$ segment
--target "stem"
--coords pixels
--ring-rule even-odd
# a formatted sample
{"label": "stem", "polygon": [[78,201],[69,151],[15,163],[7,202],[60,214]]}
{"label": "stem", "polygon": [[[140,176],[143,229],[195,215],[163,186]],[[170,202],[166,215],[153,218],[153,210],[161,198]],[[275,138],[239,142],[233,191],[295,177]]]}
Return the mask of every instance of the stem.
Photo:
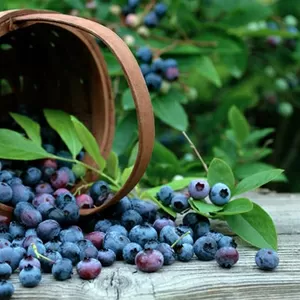
{"label": "stem", "polygon": [[42,258],[54,264],[56,262],[43,255],[39,253],[36,245],[32,243],[31,245],[35,254],[36,255],[38,259]]}
{"label": "stem", "polygon": [[208,172],[208,168],[202,157],[198,151],[193,143],[188,136],[183,130],[182,132],[184,136],[187,140],[189,143],[191,147],[194,151],[201,162],[207,174]]}
{"label": "stem", "polygon": [[178,238],[171,246],[171,248],[174,248],[179,241],[183,239],[183,238],[189,234],[190,234],[190,231],[187,231],[187,232]]}
{"label": "stem", "polygon": [[94,182],[82,185],[75,190],[74,195],[77,195],[82,189],[89,188],[93,183]]}

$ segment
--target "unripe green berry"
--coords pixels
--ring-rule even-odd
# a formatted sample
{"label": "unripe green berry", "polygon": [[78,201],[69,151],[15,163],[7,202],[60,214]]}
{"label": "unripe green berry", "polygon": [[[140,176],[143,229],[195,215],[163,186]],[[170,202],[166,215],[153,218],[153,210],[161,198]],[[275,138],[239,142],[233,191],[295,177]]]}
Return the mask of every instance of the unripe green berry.
{"label": "unripe green berry", "polygon": [[76,177],[79,178],[84,177],[86,173],[86,168],[83,166],[79,164],[75,164],[74,166],[73,164],[72,170]]}
{"label": "unripe green berry", "polygon": [[150,36],[150,30],[145,26],[141,26],[137,29],[137,33],[141,36],[147,38]]}
{"label": "unripe green berry", "polygon": [[187,97],[189,101],[195,101],[198,97],[198,92],[196,88],[191,87],[191,89],[190,87],[187,93]]}
{"label": "unripe green berry", "polygon": [[168,94],[169,91],[171,87],[171,84],[169,82],[163,81],[162,82],[160,90],[160,93],[164,94]]}
{"label": "unripe green berry", "polygon": [[121,10],[122,11],[120,6],[118,5],[111,5],[109,10],[112,15],[118,16],[121,14]]}
{"label": "unripe green berry", "polygon": [[125,43],[129,46],[130,46],[130,47],[135,45],[135,38],[131,35],[124,35],[123,39]]}
{"label": "unripe green berry", "polygon": [[276,88],[281,91],[286,91],[288,89],[288,85],[287,81],[283,78],[278,78],[277,80],[276,78],[275,84]]}
{"label": "unripe green berry", "polygon": [[275,76],[276,73],[273,67],[271,66],[267,66],[265,69],[265,73],[268,77],[272,77],[271,78]]}
{"label": "unripe green berry", "polygon": [[293,113],[293,106],[288,102],[283,102],[279,104],[278,111],[280,115],[287,118],[291,116]]}
{"label": "unripe green berry", "polygon": [[292,15],[288,15],[284,17],[284,21],[287,26],[297,26],[298,22],[297,18],[294,16]]}

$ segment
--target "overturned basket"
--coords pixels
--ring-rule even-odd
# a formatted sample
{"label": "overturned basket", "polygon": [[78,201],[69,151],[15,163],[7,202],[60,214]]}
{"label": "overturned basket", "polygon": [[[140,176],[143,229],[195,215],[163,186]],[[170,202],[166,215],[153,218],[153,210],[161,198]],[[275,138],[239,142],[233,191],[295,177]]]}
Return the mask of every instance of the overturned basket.
{"label": "overturned basket", "polygon": [[[150,160],[154,142],[154,121],[151,103],[148,91],[139,67],[133,55],[122,39],[109,29],[97,23],[82,18],[65,15],[48,11],[20,10],[0,12],[0,96],[1,106],[0,117],[5,118],[9,111],[13,111],[17,104],[29,104],[38,107],[44,107],[63,110],[78,116],[90,129],[98,141],[102,155],[107,158],[111,150],[115,128],[114,105],[110,79],[104,59],[95,40],[91,35],[103,41],[116,57],[121,64],[136,106],[139,135],[139,150],[133,171],[124,186],[109,201],[97,208],[81,210],[81,215],[89,215],[100,211],[117,202],[131,191],[143,175]],[[13,208],[6,205],[0,204],[0,221],[10,221]],[[2,96],[1,89],[1,80],[7,80],[12,92]]]}

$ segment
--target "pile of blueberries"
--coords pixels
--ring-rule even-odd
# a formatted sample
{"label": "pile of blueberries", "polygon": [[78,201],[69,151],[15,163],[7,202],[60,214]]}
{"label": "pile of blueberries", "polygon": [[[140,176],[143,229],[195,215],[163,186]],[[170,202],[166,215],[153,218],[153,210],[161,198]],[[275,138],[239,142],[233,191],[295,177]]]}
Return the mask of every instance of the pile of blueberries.
{"label": "pile of blueberries", "polygon": [[[67,188],[72,180],[70,174],[74,173],[70,168],[68,173],[65,166],[58,168],[49,178],[45,172],[45,164],[50,162],[46,160],[41,162],[41,167],[31,167],[18,176],[10,169],[0,171],[1,190],[1,202],[15,206],[12,221],[8,224],[1,221],[0,244],[0,299],[9,299],[14,291],[14,287],[8,279],[14,271],[18,272],[21,285],[25,287],[35,287],[42,281],[42,273],[51,273],[56,280],[63,281],[72,277],[74,266],[80,278],[90,280],[95,278],[100,274],[102,267],[110,266],[117,260],[123,260],[129,264],[135,264],[138,270],[145,272],[156,272],[164,265],[171,265],[176,261],[189,262],[196,256],[199,260],[208,261],[215,259],[222,268],[230,268],[238,261],[239,255],[233,238],[211,230],[209,219],[191,211],[184,215],[179,225],[175,223],[176,219],[168,216],[152,202],[134,198],[125,197],[104,212],[84,220],[79,215],[79,209],[101,204],[112,195],[109,185],[104,181],[97,181],[83,194],[74,196]],[[183,211],[182,200],[190,196],[196,199],[203,199],[207,194],[214,203],[220,205],[228,200],[229,187],[217,185],[209,189],[208,182],[201,180],[195,180],[190,183],[188,190],[189,195],[176,193],[168,186],[162,187],[156,197],[165,204],[170,205],[177,211]],[[270,249],[261,249],[256,256],[256,262],[259,268],[269,270],[275,269],[279,261],[277,253]],[[51,161],[51,165],[55,170],[57,162]]]}
{"label": "pile of blueberries", "polygon": [[178,64],[176,60],[171,58],[167,59],[157,58],[153,59],[153,54],[150,48],[146,46],[143,46],[138,49],[136,53],[137,58],[141,62],[140,66],[141,70],[146,82],[149,91],[159,91],[163,93],[167,93],[170,87],[170,82],[176,81],[179,77],[179,73]]}
{"label": "pile of blueberries", "polygon": [[[148,13],[148,14],[144,16],[143,21],[144,25],[149,28],[154,28],[158,25],[160,21],[166,14],[168,9],[167,5],[161,2],[159,2],[154,6],[153,10]],[[141,1],[139,0],[128,0],[128,3],[122,9],[122,13],[126,18],[126,23],[129,25],[136,20],[136,12],[139,5]]]}

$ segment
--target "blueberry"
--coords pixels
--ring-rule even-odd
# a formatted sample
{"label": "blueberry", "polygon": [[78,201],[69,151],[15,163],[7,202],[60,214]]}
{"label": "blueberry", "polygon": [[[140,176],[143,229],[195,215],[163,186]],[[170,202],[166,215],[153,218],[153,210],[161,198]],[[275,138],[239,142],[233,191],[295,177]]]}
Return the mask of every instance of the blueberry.
{"label": "blueberry", "polygon": [[195,225],[194,228],[194,240],[196,240],[201,237],[206,235],[210,230],[210,223],[208,223],[205,221],[201,221]]}
{"label": "blueberry", "polygon": [[52,195],[47,193],[37,195],[32,201],[32,203],[36,208],[40,205],[47,202],[53,206],[55,205],[55,199]]}
{"label": "blueberry", "polygon": [[70,259],[64,258],[56,261],[53,266],[51,271],[53,276],[56,280],[63,281],[68,279],[72,277],[73,271],[72,261]]}
{"label": "blueberry", "polygon": [[100,231],[105,233],[110,226],[112,226],[112,225],[111,221],[110,221],[106,219],[98,221],[95,225],[94,230],[95,231]]}
{"label": "blueberry", "polygon": [[154,59],[151,65],[151,71],[155,73],[160,74],[160,75],[164,73],[163,72],[165,68],[165,62],[164,60],[160,58],[156,58],[155,61]]}
{"label": "blueberry", "polygon": [[169,68],[178,68],[178,64],[176,60],[174,59],[169,58],[171,59],[166,59],[164,62],[164,71],[165,71]]}
{"label": "blueberry", "polygon": [[140,68],[142,73],[144,77],[152,71],[152,69],[149,64],[144,63],[140,65]]}
{"label": "blueberry", "polygon": [[97,258],[98,254],[98,250],[93,244],[91,245],[90,245],[86,247],[80,251],[80,260],[82,260],[86,258]]}
{"label": "blueberry", "polygon": [[136,199],[131,199],[132,209],[136,210],[142,217],[145,223],[146,222],[153,223],[156,217],[157,211],[157,207],[153,202],[141,200],[134,198]]}
{"label": "blueberry", "polygon": [[262,248],[264,249],[260,249],[256,254],[255,259],[256,264],[260,269],[265,270],[273,270],[278,266],[279,262],[279,258],[277,252],[271,249],[266,248]]}
{"label": "blueberry", "polygon": [[11,221],[9,225],[9,232],[14,240],[15,238],[20,237],[24,237],[25,235],[25,231],[26,231],[25,227],[18,222],[16,221]]}
{"label": "blueberry", "polygon": [[158,240],[149,240],[144,246],[145,251],[147,249],[156,249],[159,244]]}
{"label": "blueberry", "polygon": [[23,211],[27,209],[28,210],[34,209],[33,205],[31,203],[25,202],[18,202],[14,210],[14,215],[16,218],[16,219],[20,220],[20,216]]}
{"label": "blueberry", "polygon": [[218,205],[223,205],[229,202],[231,195],[230,188],[229,190],[228,186],[222,183],[218,183],[214,185],[213,185],[210,191],[209,196],[210,199],[213,204]]}
{"label": "blueberry", "polygon": [[48,241],[45,245],[46,251],[52,251],[54,252],[59,251],[60,247],[60,245],[63,243],[57,239],[53,239],[55,240]]}
{"label": "blueberry", "polygon": [[102,266],[111,266],[116,260],[116,255],[114,251],[110,249],[101,249],[103,250],[99,250],[98,255],[98,260],[101,262]]}
{"label": "blueberry", "polygon": [[77,241],[74,243],[79,247],[80,251],[83,251],[87,248],[94,245],[93,244],[90,240],[85,239],[81,239],[83,240]]}
{"label": "blueberry", "polygon": [[81,194],[81,195],[76,196],[76,203],[79,207],[80,208],[84,209],[89,208],[93,208],[94,204],[93,200],[89,195],[85,194]]}
{"label": "blueberry", "polygon": [[228,236],[224,236],[217,242],[218,248],[229,247],[231,247],[236,248],[237,246],[236,242],[235,241],[232,237]]}
{"label": "blueberry", "polygon": [[13,249],[16,261],[16,262],[20,262],[22,258],[26,255],[26,251],[23,247],[16,245],[12,244],[11,247]]}
{"label": "blueberry", "polygon": [[164,262],[164,258],[161,252],[160,252],[156,250],[143,250],[138,253],[135,258],[135,263],[138,269],[138,270],[149,273],[158,271],[163,266]]}
{"label": "blueberry", "polygon": [[38,184],[35,188],[36,194],[43,194],[47,193],[48,194],[52,194],[54,191],[52,187],[49,183],[40,183],[42,184]]}
{"label": "blueberry", "polygon": [[191,197],[196,200],[201,199],[203,199],[207,197],[209,193],[210,189],[210,187],[207,181],[205,180],[200,179],[196,179],[191,181],[188,187],[188,190]]}
{"label": "blueberry", "polygon": [[29,186],[33,186],[39,183],[42,177],[42,173],[41,170],[35,167],[30,167],[32,168],[27,169],[23,175],[23,180],[24,184]]}
{"label": "blueberry", "polygon": [[163,186],[156,195],[156,197],[163,205],[168,206],[170,205],[173,197],[174,197],[174,193],[173,189],[169,186]]}
{"label": "blueberry", "polygon": [[177,234],[174,226],[166,225],[168,226],[165,226],[161,229],[159,237],[159,241],[163,243],[167,243],[167,244],[171,245],[176,242],[179,238],[179,235]]}
{"label": "blueberry", "polygon": [[[0,280],[6,280],[10,278],[8,277],[10,277],[12,273],[12,269],[10,265],[8,263],[4,262],[0,262]],[[0,294],[1,296],[1,292]]]}
{"label": "blueberry", "polygon": [[56,172],[56,169],[52,168],[44,168],[43,170],[42,179],[45,181],[50,181],[51,176]]}
{"label": "blueberry", "polygon": [[100,274],[102,267],[101,263],[96,259],[94,258],[86,258],[78,263],[76,267],[77,272],[79,276],[81,279],[90,280],[94,279]]}
{"label": "blueberry", "polygon": [[6,204],[10,202],[12,198],[13,194],[12,189],[8,184],[4,182],[0,182],[0,203],[2,203]]}
{"label": "blueberry", "polygon": [[13,239],[12,235],[8,232],[6,231],[8,230],[4,229],[0,231],[0,239],[3,239],[1,238],[8,240],[8,241],[12,241]]}
{"label": "blueberry", "polygon": [[152,59],[153,54],[152,53],[151,49],[149,47],[145,46],[144,46],[142,47],[141,47],[137,50],[136,55],[138,59],[145,63],[150,63]]}
{"label": "blueberry", "polygon": [[175,246],[175,251],[177,255],[177,259],[180,261],[185,262],[187,262],[191,260],[194,254],[194,252],[193,245],[185,243],[181,244],[183,245]]}
{"label": "blueberry", "polygon": [[14,177],[10,179],[6,182],[12,187],[14,185],[18,185],[23,183],[21,179],[21,178],[18,177]]}
{"label": "blueberry", "polygon": [[9,240],[2,238],[0,238],[0,249],[4,248],[9,247],[11,246],[11,242]]}
{"label": "blueberry", "polygon": [[120,258],[122,257],[122,251],[123,249],[130,241],[127,237],[116,232],[110,232],[105,235],[103,243],[103,248],[106,249],[110,249],[114,251],[118,260]]}
{"label": "blueberry", "polygon": [[150,92],[151,91],[156,91],[160,90],[162,83],[162,77],[159,75],[151,72],[145,76],[145,81],[147,86]]}
{"label": "blueberry", "polygon": [[151,11],[153,12],[148,13],[144,18],[144,25],[150,28],[153,28],[157,26],[159,21],[159,20],[155,12]]}
{"label": "blueberry", "polygon": [[143,220],[143,219],[139,213],[135,210],[134,210],[131,209],[124,212],[121,218],[121,223],[127,230],[131,230],[134,226],[142,224]]}
{"label": "blueberry", "polygon": [[12,247],[8,247],[0,249],[0,262],[5,262],[9,264],[11,266],[12,270],[12,271],[16,270],[18,266],[21,259],[21,258],[18,252]]}
{"label": "blueberry", "polygon": [[231,247],[221,247],[216,253],[215,258],[218,264],[223,268],[230,268],[235,264],[236,264],[239,258],[239,254],[237,250],[235,248]]}
{"label": "blueberry", "polygon": [[[218,243],[221,239],[222,238],[225,236],[221,233],[213,231],[210,231],[204,234],[206,235],[203,236],[207,236],[213,238],[217,243],[218,245]],[[220,248],[219,245],[218,247]]]}
{"label": "blueberry", "polygon": [[57,161],[53,159],[45,159],[41,161],[40,166],[41,164],[41,169],[44,170],[46,168],[52,168],[56,170],[58,166],[57,165]]}
{"label": "blueberry", "polygon": [[173,197],[172,198],[171,203],[170,205],[172,209],[176,212],[181,212],[185,210],[189,207],[188,198],[186,195],[179,193],[175,193]]}
{"label": "blueberry", "polygon": [[166,243],[160,243],[155,250],[157,250],[162,253],[162,254],[164,258],[164,265],[170,265],[174,263],[176,257],[174,249],[168,244]]}
{"label": "blueberry", "polygon": [[139,244],[132,242],[130,243],[129,243],[124,247],[122,252],[123,258],[128,264],[134,264],[135,262],[135,258],[137,254],[138,253],[143,250],[141,246]]}
{"label": "blueberry", "polygon": [[72,226],[67,229],[62,230],[60,233],[60,238],[61,242],[71,242],[76,243],[76,242],[84,239],[84,236],[80,228],[76,226]]}
{"label": "blueberry", "polygon": [[159,218],[158,220],[157,218],[153,224],[154,229],[156,230],[158,234],[159,234],[162,228],[169,225],[170,226],[171,226],[175,227],[175,223],[171,219],[165,218]]}
{"label": "blueberry", "polygon": [[45,259],[41,259],[41,267],[43,271],[43,272],[47,273],[51,273],[52,268],[54,264],[57,260],[61,260],[62,258],[61,254],[59,252],[50,250],[47,250],[44,255],[46,257],[52,261],[50,261]]}
{"label": "blueberry", "polygon": [[67,173],[69,178],[69,179],[68,183],[72,185],[73,184],[75,183],[76,179],[75,175],[71,169],[67,167],[61,167],[59,170]]}
{"label": "blueberry", "polygon": [[9,281],[4,280],[0,280],[0,299],[3,300],[9,300],[12,296],[15,290],[13,284]]}
{"label": "blueberry", "polygon": [[85,235],[85,239],[90,240],[97,249],[101,249],[103,245],[103,241],[105,236],[105,233],[98,231],[93,231],[95,232],[91,232]]}
{"label": "blueberry", "polygon": [[6,170],[2,170],[4,171],[0,171],[0,182],[2,182],[6,183],[13,178],[13,174],[10,172]]}
{"label": "blueberry", "polygon": [[37,237],[37,235],[30,235],[26,236],[23,242],[22,247],[24,247],[27,251],[27,249],[33,242],[34,244],[41,243],[42,245],[42,240]]}
{"label": "blueberry", "polygon": [[60,209],[56,207],[55,207],[51,209],[47,212],[48,214],[48,218],[51,219],[55,220],[60,224],[64,224],[65,222],[65,217],[64,212]]}
{"label": "blueberry", "polygon": [[75,265],[79,262],[80,250],[78,246],[74,243],[70,242],[65,242],[61,244],[60,249],[59,251],[63,258],[67,258],[71,260],[73,264],[74,265]]}
{"label": "blueberry", "polygon": [[37,233],[35,228],[31,228],[27,229],[25,233],[25,237],[32,236],[37,236]]}
{"label": "blueberry", "polygon": [[179,72],[178,68],[174,67],[170,67],[166,69],[164,73],[164,76],[166,80],[172,82],[178,79],[179,77]]}
{"label": "blueberry", "polygon": [[178,225],[176,228],[176,233],[180,236],[188,232],[190,233],[188,234],[192,237],[194,236],[193,229],[191,227],[184,225]]}
{"label": "blueberry", "polygon": [[22,247],[23,242],[25,238],[26,237],[17,237],[11,242],[11,246],[15,247],[20,246],[18,247]]}
{"label": "blueberry", "polygon": [[116,204],[112,206],[112,217],[117,218],[121,217],[121,215],[132,208],[131,202],[128,197],[124,197]]}
{"label": "blueberry", "polygon": [[55,204],[58,208],[63,209],[66,205],[71,203],[76,204],[76,198],[69,192],[65,192],[67,193],[62,193],[57,196],[55,200]]}
{"label": "blueberry", "polygon": [[157,3],[154,7],[154,11],[158,18],[160,18],[164,17],[166,13],[168,8],[167,5],[161,2],[159,3]]}
{"label": "blueberry", "polygon": [[50,178],[50,182],[51,184],[55,189],[64,188],[68,185],[70,179],[69,176],[68,172],[64,171],[66,170],[61,170],[54,171],[56,172],[52,174]]}
{"label": "blueberry", "polygon": [[36,258],[32,256],[30,256],[24,255],[26,256],[22,259],[21,260],[19,264],[19,270],[21,271],[25,267],[29,265],[34,266],[38,268],[42,268],[41,267],[40,261]]}
{"label": "blueberry", "polygon": [[150,225],[149,224],[146,224],[142,225],[137,225],[130,230],[129,234],[129,238],[131,242],[134,242],[139,244],[143,247],[149,241],[155,239],[159,238],[158,237],[156,230]]}
{"label": "blueberry", "polygon": [[128,14],[133,13],[135,12],[135,8],[128,6],[130,5],[125,5],[122,9],[122,14],[125,16],[130,15]]}
{"label": "blueberry", "polygon": [[42,239],[42,240],[46,242],[52,240],[60,235],[61,228],[58,222],[54,220],[45,220],[38,225],[37,230],[38,237]]}
{"label": "blueberry", "polygon": [[196,240],[194,244],[194,251],[199,260],[206,261],[213,260],[218,249],[217,244],[215,240],[209,237],[203,236]]}
{"label": "blueberry", "polygon": [[27,227],[33,228],[38,226],[39,223],[42,222],[42,217],[41,213],[38,210],[34,209],[25,209],[21,212],[20,217],[20,222]]}
{"label": "blueberry", "polygon": [[50,211],[51,210],[55,208],[51,203],[47,202],[40,204],[37,208],[37,210],[41,213],[42,217],[44,220],[49,219],[49,215]]}
{"label": "blueberry", "polygon": [[140,0],[128,0],[128,4],[130,7],[135,9],[140,3]]}
{"label": "blueberry", "polygon": [[30,265],[27,265],[19,274],[19,279],[21,284],[25,287],[33,287],[37,286],[40,282],[42,278],[41,272],[40,268]]}
{"label": "blueberry", "polygon": [[91,187],[89,191],[90,195],[95,202],[98,201],[100,196],[100,199],[106,199],[108,196],[110,192],[110,188],[108,184],[104,181],[96,181]]}
{"label": "blueberry", "polygon": [[121,225],[114,225],[109,228],[108,229],[106,232],[106,233],[115,232],[119,233],[121,235],[128,236],[128,232],[125,227],[124,227]]}

